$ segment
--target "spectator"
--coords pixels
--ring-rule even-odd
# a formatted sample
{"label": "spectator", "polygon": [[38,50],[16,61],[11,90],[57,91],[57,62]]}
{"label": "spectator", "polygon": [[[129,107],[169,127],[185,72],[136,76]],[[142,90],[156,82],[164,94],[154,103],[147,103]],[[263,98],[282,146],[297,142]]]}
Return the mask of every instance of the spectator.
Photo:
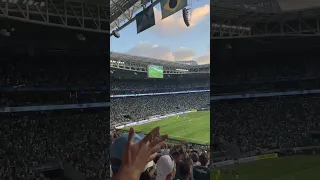
{"label": "spectator", "polygon": [[156,176],[156,180],[173,180],[176,174],[176,166],[174,160],[171,156],[167,155],[164,155],[160,157],[157,163],[156,170],[157,175]]}
{"label": "spectator", "polygon": [[[112,145],[110,149],[110,158],[112,169],[113,179],[117,180],[128,179],[136,180],[140,179],[141,174],[143,173],[143,179],[150,172],[146,172],[149,167],[148,164],[153,162],[153,159],[157,156],[156,152],[160,150],[163,144],[163,142],[167,137],[167,135],[159,136],[159,128],[155,128],[146,136],[142,139],[139,135],[135,135],[133,130],[131,127],[129,134],[124,134],[117,139]],[[158,161],[158,163],[161,162],[161,157]],[[150,145],[147,144],[150,142]]]}
{"label": "spectator", "polygon": [[204,153],[199,156],[199,160],[201,164],[200,166],[195,166],[193,169],[193,174],[194,180],[210,180],[210,170],[207,166],[208,162],[208,158],[206,154],[205,155]]}
{"label": "spectator", "polygon": [[191,171],[192,167],[191,165],[187,163],[182,163],[184,164],[181,164],[179,169],[180,173],[180,179],[178,180],[190,180],[191,176]]}
{"label": "spectator", "polygon": [[49,112],[36,112],[1,114],[0,127],[0,167],[2,167],[0,178],[12,178],[30,180],[35,180],[41,176],[35,169],[36,167],[49,162],[60,161],[71,165],[80,172],[84,174],[88,180],[105,179],[109,173],[107,157],[109,136],[106,136],[105,129],[107,129],[107,123],[103,123],[108,120],[108,112],[104,111],[78,111]]}

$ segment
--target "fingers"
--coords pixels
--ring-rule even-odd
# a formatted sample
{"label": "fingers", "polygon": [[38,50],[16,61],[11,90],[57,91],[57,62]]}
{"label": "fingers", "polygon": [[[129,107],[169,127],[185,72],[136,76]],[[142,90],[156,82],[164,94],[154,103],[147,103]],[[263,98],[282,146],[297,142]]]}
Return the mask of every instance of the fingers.
{"label": "fingers", "polygon": [[153,138],[154,137],[159,134],[160,127],[157,127],[155,128],[151,131],[144,137],[142,141],[144,142],[142,143],[147,143],[147,142],[152,140]]}
{"label": "fingers", "polygon": [[134,135],[135,137],[134,129],[132,128],[130,128],[129,133],[128,140],[128,144],[132,144],[134,141]]}
{"label": "fingers", "polygon": [[156,158],[157,154],[158,153],[154,153],[149,157],[149,161],[154,160]]}
{"label": "fingers", "polygon": [[150,147],[153,147],[161,142],[164,142],[168,137],[168,136],[166,133],[165,135],[159,136],[154,139],[153,140],[150,145]]}
{"label": "fingers", "polygon": [[151,154],[156,153],[160,150],[161,150],[161,148],[164,144],[164,142],[161,142],[155,145],[156,146],[151,147],[150,152]]}

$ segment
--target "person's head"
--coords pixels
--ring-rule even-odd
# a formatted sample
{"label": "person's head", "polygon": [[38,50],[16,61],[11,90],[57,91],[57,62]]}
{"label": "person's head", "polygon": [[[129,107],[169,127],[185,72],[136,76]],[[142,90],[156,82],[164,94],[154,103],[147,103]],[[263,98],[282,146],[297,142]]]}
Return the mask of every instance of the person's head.
{"label": "person's head", "polygon": [[176,171],[175,168],[176,167],[175,164],[174,160],[171,156],[167,155],[162,155],[158,160],[156,166],[156,179],[154,180],[173,180],[173,179],[175,176]]}
{"label": "person's head", "polygon": [[193,160],[193,163],[195,163],[199,161],[199,157],[197,153],[195,152],[194,151],[191,155],[191,159]]}
{"label": "person's head", "polygon": [[180,160],[180,156],[182,155],[178,152],[176,151],[172,153],[172,156],[175,162],[181,161]]}
{"label": "person's head", "polygon": [[179,168],[180,176],[181,180],[189,180],[189,179],[191,175],[191,167],[192,167],[191,165],[187,163],[182,163],[184,164],[181,164]]}
{"label": "person's head", "polygon": [[204,153],[202,153],[199,157],[199,161],[201,164],[201,166],[206,166],[208,162],[208,158],[206,154]]}
{"label": "person's head", "polygon": [[[128,139],[128,133],[125,133],[115,140],[113,144],[111,145],[110,150],[110,158],[112,174],[115,175],[117,174],[120,169],[122,162],[122,158]],[[136,143],[143,139],[144,138],[136,134],[135,135],[133,142]],[[151,161],[147,164],[146,169],[150,167],[154,164],[153,161]]]}
{"label": "person's head", "polygon": [[152,178],[154,175],[155,167],[153,162],[152,161],[150,162],[146,165],[146,170],[140,175],[140,179],[138,180],[152,180]]}

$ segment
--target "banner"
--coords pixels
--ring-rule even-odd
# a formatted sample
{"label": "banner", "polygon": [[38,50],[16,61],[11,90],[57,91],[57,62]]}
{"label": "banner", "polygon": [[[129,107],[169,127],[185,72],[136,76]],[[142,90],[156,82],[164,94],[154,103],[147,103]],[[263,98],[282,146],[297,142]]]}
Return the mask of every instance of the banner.
{"label": "banner", "polygon": [[212,164],[212,168],[217,168],[221,167],[235,164],[235,161],[233,160],[226,160],[228,161],[223,161],[215,163]]}
{"label": "banner", "polygon": [[136,15],[137,32],[138,33],[139,33],[155,25],[155,20],[154,11],[152,6],[149,6],[149,7],[145,9]]}
{"label": "banner", "polygon": [[164,19],[179,11],[185,7],[187,6],[187,0],[162,0],[160,1],[162,13],[162,19]]}
{"label": "banner", "polygon": [[271,154],[261,155],[257,157],[257,160],[261,160],[270,159],[278,158],[278,154],[276,153]]}

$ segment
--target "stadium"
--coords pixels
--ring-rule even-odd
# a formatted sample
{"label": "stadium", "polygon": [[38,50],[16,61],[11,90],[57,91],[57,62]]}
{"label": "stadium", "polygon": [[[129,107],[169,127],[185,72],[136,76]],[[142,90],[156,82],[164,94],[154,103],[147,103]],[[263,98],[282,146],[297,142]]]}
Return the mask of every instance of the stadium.
{"label": "stadium", "polygon": [[[211,156],[214,179],[227,180],[239,179],[250,180],[283,180],[318,179],[319,165],[319,92],[319,47],[319,6],[313,1],[305,1],[292,5],[281,0],[275,0],[257,1],[253,0],[241,1],[224,0],[211,2],[211,42],[212,56],[211,97],[211,120],[212,132],[211,136],[213,140],[211,146],[213,150]],[[292,7],[298,7],[303,5],[303,9]]]}
{"label": "stadium", "polygon": [[170,136],[168,142],[177,143],[181,141],[187,142],[191,145],[196,146],[208,146],[210,142],[209,127],[209,120],[210,116],[209,109],[209,89],[210,65],[191,65],[179,62],[173,62],[112,52],[110,65],[111,71],[111,97],[110,101],[111,105],[110,113],[111,121],[111,127],[114,127],[115,131],[122,130],[126,131],[129,127],[133,127],[137,132],[145,134],[157,126],[161,126],[161,133],[166,133]]}
{"label": "stadium", "polygon": [[26,180],[49,179],[84,179],[101,180],[109,178],[109,168],[107,160],[109,135],[106,131],[109,127],[109,70],[109,32],[109,22],[104,13],[108,14],[106,4],[95,4],[98,2],[48,0],[22,1],[0,1],[0,50],[1,54],[0,77],[0,179],[22,179]]}

